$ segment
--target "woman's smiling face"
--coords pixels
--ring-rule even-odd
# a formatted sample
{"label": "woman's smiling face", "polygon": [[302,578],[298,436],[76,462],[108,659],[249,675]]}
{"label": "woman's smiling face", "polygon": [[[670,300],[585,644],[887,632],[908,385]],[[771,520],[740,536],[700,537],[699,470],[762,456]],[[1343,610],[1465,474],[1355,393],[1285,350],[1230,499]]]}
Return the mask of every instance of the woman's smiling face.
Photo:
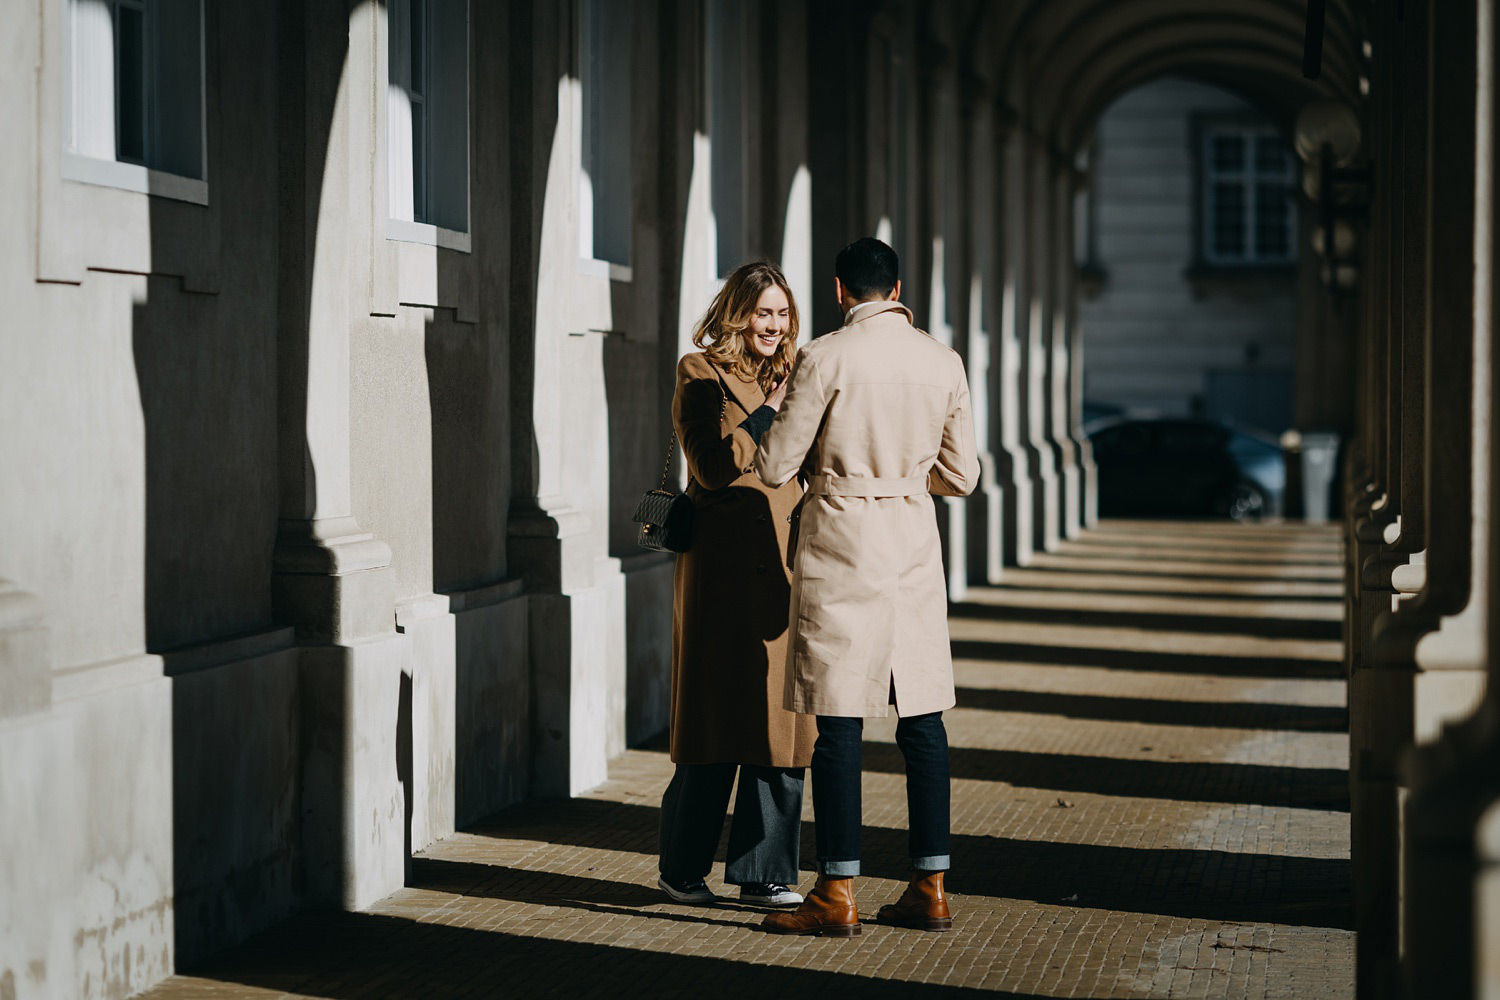
{"label": "woman's smiling face", "polygon": [[784,291],[777,284],[771,284],[760,295],[748,326],[744,332],[750,351],[763,358],[771,358],[775,353],[790,324],[790,304]]}

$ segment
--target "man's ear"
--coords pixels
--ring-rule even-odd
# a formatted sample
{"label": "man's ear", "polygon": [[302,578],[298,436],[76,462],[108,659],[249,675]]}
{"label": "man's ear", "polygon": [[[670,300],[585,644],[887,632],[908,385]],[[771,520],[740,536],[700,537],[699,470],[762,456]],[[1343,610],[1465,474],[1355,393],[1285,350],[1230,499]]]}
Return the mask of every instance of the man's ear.
{"label": "man's ear", "polygon": [[899,300],[901,292],[901,281],[898,279],[895,284],[887,299],[891,301]]}
{"label": "man's ear", "polygon": [[835,295],[836,303],[841,309],[844,307],[845,291],[840,279],[836,275],[835,280]]}

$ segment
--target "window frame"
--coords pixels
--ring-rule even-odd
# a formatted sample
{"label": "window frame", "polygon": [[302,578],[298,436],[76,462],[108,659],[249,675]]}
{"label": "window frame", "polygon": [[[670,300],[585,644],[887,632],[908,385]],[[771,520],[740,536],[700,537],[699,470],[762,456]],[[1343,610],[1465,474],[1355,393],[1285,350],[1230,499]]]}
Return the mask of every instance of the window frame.
{"label": "window frame", "polygon": [[[580,275],[624,283],[632,282],[635,251],[634,145],[635,125],[632,116],[635,95],[631,86],[631,62],[634,57],[632,40],[614,48],[594,45],[589,38],[591,23],[590,6],[609,7],[617,13],[623,10],[633,33],[637,11],[632,0],[576,0],[574,37],[576,61],[577,99],[575,106],[577,117],[575,158],[578,228],[577,271]],[[606,89],[624,99],[625,142],[608,147],[617,151],[618,157],[610,165],[623,167],[624,175],[622,188],[626,193],[622,217],[626,246],[623,262],[598,254],[599,188],[588,168],[594,163],[595,111],[599,102],[591,93],[591,87],[596,92]],[[600,85],[593,72],[595,48],[620,54],[624,61],[624,69],[614,86]]]}
{"label": "window frame", "polygon": [[[387,187],[384,236],[388,241],[424,245],[466,253],[471,252],[473,223],[472,112],[474,93],[474,65],[472,53],[473,14],[471,0],[446,0],[463,6],[463,149],[435,151],[431,107],[436,5],[445,0],[390,0],[385,9],[386,26],[385,135],[388,163],[386,173]],[[431,220],[435,158],[449,156],[462,164],[464,193],[464,228],[456,229]],[[408,127],[404,137],[411,141],[398,143],[394,122],[395,92],[399,86],[405,95],[416,95],[423,109],[420,145]],[[419,4],[422,11],[422,29],[421,91],[417,94],[407,79],[413,57],[409,17],[412,7]],[[398,213],[396,184],[398,176],[413,184],[410,219]],[[411,159],[409,172],[397,173],[398,157]],[[405,62],[398,82],[396,59],[398,45]],[[420,171],[423,183],[419,208],[415,184]]]}
{"label": "window frame", "polygon": [[[1200,113],[1192,116],[1191,138],[1193,173],[1194,262],[1190,270],[1194,274],[1255,274],[1288,272],[1296,268],[1300,251],[1296,166],[1285,132],[1265,117],[1252,113]],[[1267,256],[1256,253],[1257,185],[1272,180],[1285,184],[1288,190],[1286,227],[1287,251],[1282,256]],[[1238,182],[1245,193],[1243,246],[1247,253],[1242,257],[1226,257],[1215,253],[1214,183],[1226,179]],[[1215,137],[1234,133],[1247,142],[1245,169],[1238,171],[1217,171],[1212,162],[1212,144]],[[1272,135],[1281,141],[1285,149],[1285,166],[1280,175],[1261,170],[1255,160],[1253,140]]]}
{"label": "window frame", "polygon": [[160,86],[156,54],[161,12],[156,0],[93,0],[111,10],[113,55],[119,59],[119,22],[112,12],[122,6],[140,12],[143,21],[142,60],[141,128],[142,154],[140,161],[119,159],[118,147],[120,103],[113,80],[110,84],[117,152],[110,158],[81,151],[79,101],[78,69],[81,63],[76,18],[80,0],[64,0],[62,14],[63,45],[62,142],[60,172],[64,180],[144,194],[205,206],[210,204],[207,110],[208,98],[208,71],[206,45],[207,17],[204,0],[193,0],[198,10],[196,71],[199,91],[197,118],[198,161],[201,176],[193,177],[151,165],[153,148],[159,146],[162,116],[155,99]]}

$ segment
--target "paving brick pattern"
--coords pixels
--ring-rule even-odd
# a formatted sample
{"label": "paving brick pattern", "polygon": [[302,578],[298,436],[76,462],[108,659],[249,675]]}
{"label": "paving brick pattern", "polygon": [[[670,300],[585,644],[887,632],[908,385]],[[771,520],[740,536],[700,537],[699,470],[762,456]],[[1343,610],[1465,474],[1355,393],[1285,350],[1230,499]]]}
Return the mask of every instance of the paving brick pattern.
{"label": "paving brick pattern", "polygon": [[[1339,546],[1336,532],[1310,527],[1112,522],[958,606],[952,621],[960,704],[947,715],[954,764],[953,932],[934,934],[869,925],[856,940],[770,937],[757,929],[761,914],[731,901],[711,909],[671,904],[654,887],[658,803],[672,767],[661,747],[633,750],[614,763],[608,784],[577,800],[529,802],[434,846],[412,862],[411,886],[363,913],[304,915],[152,991],[151,998],[643,997],[754,996],[958,997],[984,992],[1003,997],[1345,998],[1353,996],[1348,857],[1347,740],[1340,662]],[[891,719],[866,726],[864,868],[857,896],[866,914],[898,895],[906,857],[904,785]],[[804,816],[804,868],[811,870],[811,795]]]}

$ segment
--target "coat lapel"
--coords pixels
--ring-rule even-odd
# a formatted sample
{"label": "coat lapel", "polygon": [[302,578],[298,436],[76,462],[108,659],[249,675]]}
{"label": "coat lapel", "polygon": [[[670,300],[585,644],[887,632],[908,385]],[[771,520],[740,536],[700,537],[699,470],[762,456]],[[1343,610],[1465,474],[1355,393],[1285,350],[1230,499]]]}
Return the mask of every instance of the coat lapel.
{"label": "coat lapel", "polygon": [[747,416],[764,403],[766,397],[756,381],[744,382],[736,375],[713,365],[714,369],[728,387],[733,401],[742,409]]}

